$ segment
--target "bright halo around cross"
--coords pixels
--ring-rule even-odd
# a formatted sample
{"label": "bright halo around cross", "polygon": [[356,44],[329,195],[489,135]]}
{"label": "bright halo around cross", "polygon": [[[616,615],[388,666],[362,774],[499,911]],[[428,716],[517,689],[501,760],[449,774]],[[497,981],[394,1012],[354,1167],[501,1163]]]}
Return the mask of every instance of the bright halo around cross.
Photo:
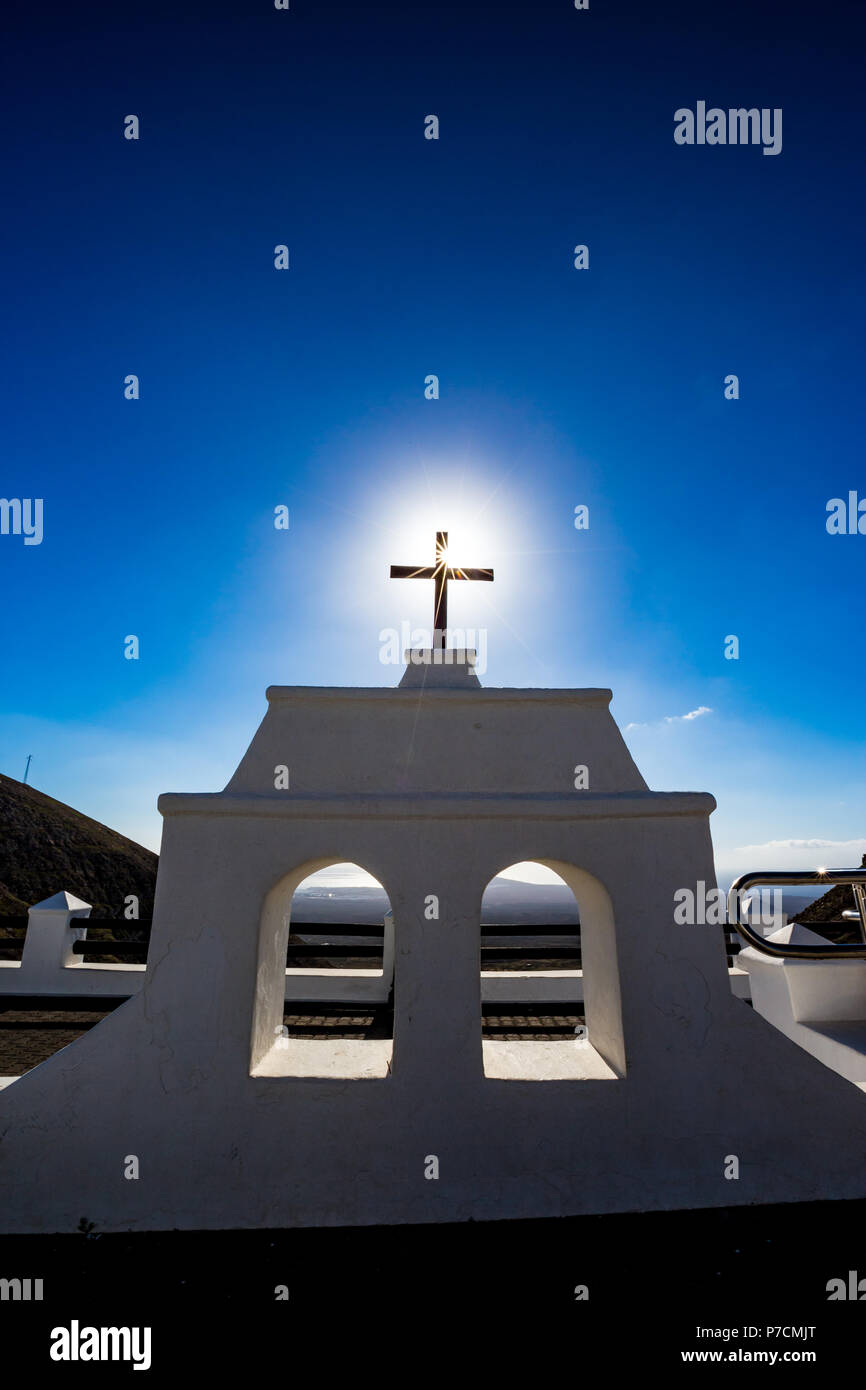
{"label": "bright halo around cross", "polygon": [[[406,621],[413,628],[430,627],[434,586],[419,583],[390,584],[390,567],[428,568],[442,565],[450,570],[493,569],[494,583],[459,583],[448,589],[448,630],[473,631],[483,628],[488,640],[499,630],[502,646],[516,641],[521,650],[533,648],[537,636],[526,615],[525,559],[535,552],[532,495],[513,487],[500,461],[428,457],[382,463],[375,493],[368,493],[363,510],[356,513],[353,536],[359,567],[382,582],[358,593],[358,605],[368,603],[378,630]],[[438,532],[447,533],[446,555],[435,553]]]}

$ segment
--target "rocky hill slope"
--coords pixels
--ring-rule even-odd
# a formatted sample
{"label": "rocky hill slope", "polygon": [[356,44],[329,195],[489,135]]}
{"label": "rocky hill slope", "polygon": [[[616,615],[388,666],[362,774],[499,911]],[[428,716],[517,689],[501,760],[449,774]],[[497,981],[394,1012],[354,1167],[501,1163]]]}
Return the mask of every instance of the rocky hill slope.
{"label": "rocky hill slope", "polygon": [[138,896],[140,917],[151,917],[158,860],[157,855],[87,816],[25,784],[0,774],[0,916],[24,916],[29,906],[65,889],[92,905],[94,916],[123,917],[124,900],[129,894]]}

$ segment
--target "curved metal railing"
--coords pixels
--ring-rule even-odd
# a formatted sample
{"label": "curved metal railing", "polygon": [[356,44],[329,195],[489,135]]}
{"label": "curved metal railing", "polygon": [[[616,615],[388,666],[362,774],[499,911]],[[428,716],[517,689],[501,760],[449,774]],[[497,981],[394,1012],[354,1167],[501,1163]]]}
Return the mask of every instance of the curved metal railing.
{"label": "curved metal railing", "polygon": [[[866,866],[854,869],[821,869],[809,872],[769,871],[757,871],[742,875],[731,884],[727,901],[727,916],[729,925],[734,927],[746,943],[763,954],[776,958],[811,959],[866,959]],[[754,886],[790,885],[815,884],[828,887],[839,884],[852,884],[858,911],[853,915],[859,919],[863,940],[859,943],[793,944],[773,943],[758,935],[742,917],[743,894]]]}

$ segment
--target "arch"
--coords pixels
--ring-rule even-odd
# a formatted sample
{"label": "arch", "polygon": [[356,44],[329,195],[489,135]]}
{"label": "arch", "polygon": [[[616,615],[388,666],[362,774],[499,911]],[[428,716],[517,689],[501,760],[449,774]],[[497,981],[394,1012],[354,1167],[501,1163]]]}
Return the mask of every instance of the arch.
{"label": "arch", "polygon": [[[310,877],[330,867],[350,864],[365,871],[381,886],[390,906],[391,897],[385,885],[370,870],[345,856],[332,854],[305,860],[280,876],[264,896],[260,914],[257,948],[256,977],[251,1035],[251,1072],[256,1072],[274,1050],[275,1039],[281,1037],[286,993],[286,959],[291,923],[292,906],[296,891]],[[391,968],[393,968],[393,934],[391,940]],[[372,972],[380,977],[384,972]]]}
{"label": "arch", "polygon": [[[583,1007],[589,1046],[614,1077],[625,1077],[626,1063],[619,968],[618,964],[615,919],[612,898],[605,884],[591,872],[578,865],[541,854],[520,862],[541,865],[559,877],[576,900],[580,912],[581,979]],[[485,886],[479,904],[479,923],[485,893],[492,882],[519,861],[509,861],[497,867]],[[568,1048],[570,1043],[541,1043],[532,1046],[544,1048],[552,1058],[552,1048]],[[570,972],[558,972],[556,999],[564,998],[562,978]],[[543,981],[539,981],[539,1003],[543,1007]],[[564,1075],[577,1074],[569,1071],[567,1063]],[[560,1075],[555,1066],[552,1075]],[[485,1050],[489,1052],[489,1043],[484,1043]]]}

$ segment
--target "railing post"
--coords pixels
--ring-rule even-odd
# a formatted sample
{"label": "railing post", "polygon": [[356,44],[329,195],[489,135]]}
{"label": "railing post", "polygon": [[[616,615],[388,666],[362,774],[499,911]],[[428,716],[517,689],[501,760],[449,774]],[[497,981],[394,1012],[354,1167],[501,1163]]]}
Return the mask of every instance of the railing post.
{"label": "railing post", "polygon": [[87,937],[85,920],[90,913],[92,906],[64,891],[31,907],[28,914],[28,924],[22,955],[20,984],[26,983],[36,993],[44,990],[50,993],[58,982],[58,972],[67,968],[78,968],[85,964],[83,957],[75,956],[72,950],[73,942]]}

